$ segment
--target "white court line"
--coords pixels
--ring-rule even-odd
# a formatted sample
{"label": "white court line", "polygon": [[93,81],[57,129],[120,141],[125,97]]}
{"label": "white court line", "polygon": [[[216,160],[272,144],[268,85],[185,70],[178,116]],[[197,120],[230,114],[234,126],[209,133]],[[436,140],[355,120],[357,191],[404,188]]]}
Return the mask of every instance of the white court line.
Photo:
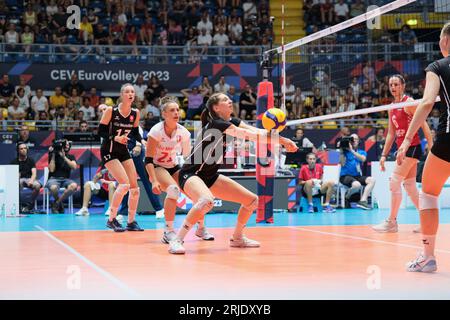
{"label": "white court line", "polygon": [[101,275],[112,283],[119,288],[127,293],[130,297],[135,298],[141,298],[141,296],[134,290],[108,272],[103,269],[87,258],[78,252],[73,248],[50,233],[38,225],[35,225],[35,228],[39,230],[51,239],[66,249],[84,262],[91,267]]}
{"label": "white court line", "polygon": [[[422,249],[422,247],[420,246],[410,245],[402,243],[393,242],[373,239],[369,238],[354,236],[343,234],[337,233],[327,232],[316,230],[309,229],[301,227],[289,227],[287,228],[303,231],[321,234],[334,236],[339,237],[365,241],[384,244],[397,246],[402,247],[417,249]],[[436,252],[445,253],[450,254],[450,250],[439,249],[435,249]]]}

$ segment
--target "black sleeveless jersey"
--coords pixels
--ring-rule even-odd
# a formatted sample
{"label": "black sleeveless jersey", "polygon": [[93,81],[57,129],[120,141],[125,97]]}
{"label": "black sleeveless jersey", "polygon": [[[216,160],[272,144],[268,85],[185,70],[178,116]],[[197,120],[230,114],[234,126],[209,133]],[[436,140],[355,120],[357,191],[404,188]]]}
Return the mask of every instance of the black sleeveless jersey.
{"label": "black sleeveless jersey", "polygon": [[424,70],[427,72],[432,72],[436,74],[439,78],[440,82],[440,90],[439,92],[441,101],[438,106],[440,112],[440,116],[439,123],[437,131],[437,135],[450,133],[450,55],[449,57],[442,59],[436,61],[428,65],[428,67]]}
{"label": "black sleeveless jersey", "polygon": [[232,118],[228,121],[218,118],[211,121],[204,127],[202,129],[194,144],[194,147],[191,153],[187,158],[182,168],[183,171],[201,175],[208,177],[215,175],[219,169],[226,151],[226,134],[223,133],[232,125],[239,126],[241,122],[241,120],[237,118]]}
{"label": "black sleeveless jersey", "polygon": [[[114,106],[112,112],[111,119],[109,125],[109,135],[114,137],[124,135],[128,135],[134,126],[137,115],[138,110],[132,107],[128,115],[124,116],[120,113],[118,106]],[[107,144],[110,150],[109,152],[112,152],[114,148],[119,147],[127,149],[127,145],[123,145],[113,140],[109,141],[104,141],[103,144]]]}

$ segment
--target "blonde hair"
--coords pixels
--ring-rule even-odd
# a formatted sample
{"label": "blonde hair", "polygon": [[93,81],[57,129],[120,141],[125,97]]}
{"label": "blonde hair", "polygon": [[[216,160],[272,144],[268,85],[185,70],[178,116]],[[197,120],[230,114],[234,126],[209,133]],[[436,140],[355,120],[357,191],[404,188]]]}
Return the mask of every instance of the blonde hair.
{"label": "blonde hair", "polygon": [[445,35],[450,37],[450,21],[446,23],[443,27],[441,31],[441,36]]}
{"label": "blonde hair", "polygon": [[160,99],[160,110],[163,111],[167,108],[169,104],[174,103],[179,107],[180,107],[179,102],[177,97],[172,96],[168,96],[166,95]]}
{"label": "blonde hair", "polygon": [[126,83],[122,85],[120,90],[120,94],[122,94],[126,87],[129,86],[133,87],[133,91],[134,90],[134,86],[130,83]]}

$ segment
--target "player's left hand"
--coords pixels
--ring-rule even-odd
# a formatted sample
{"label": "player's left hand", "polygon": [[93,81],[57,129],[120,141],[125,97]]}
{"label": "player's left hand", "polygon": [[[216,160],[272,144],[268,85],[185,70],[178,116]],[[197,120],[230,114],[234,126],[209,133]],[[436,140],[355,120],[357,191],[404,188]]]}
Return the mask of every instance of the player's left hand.
{"label": "player's left hand", "polygon": [[397,164],[400,165],[402,164],[406,156],[406,152],[408,149],[410,145],[410,144],[409,140],[405,139],[400,147],[397,151],[396,160]]}

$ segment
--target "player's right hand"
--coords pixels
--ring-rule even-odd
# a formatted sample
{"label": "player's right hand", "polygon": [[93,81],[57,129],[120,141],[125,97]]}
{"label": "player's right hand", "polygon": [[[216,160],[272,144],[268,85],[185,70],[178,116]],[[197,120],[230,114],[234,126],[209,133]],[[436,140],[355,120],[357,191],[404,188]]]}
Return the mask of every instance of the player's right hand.
{"label": "player's right hand", "polygon": [[154,181],[156,182],[152,183],[152,191],[153,193],[158,195],[162,193],[161,187],[158,181]]}
{"label": "player's right hand", "polygon": [[385,170],[385,165],[386,157],[382,156],[380,159],[380,168],[383,173]]}

